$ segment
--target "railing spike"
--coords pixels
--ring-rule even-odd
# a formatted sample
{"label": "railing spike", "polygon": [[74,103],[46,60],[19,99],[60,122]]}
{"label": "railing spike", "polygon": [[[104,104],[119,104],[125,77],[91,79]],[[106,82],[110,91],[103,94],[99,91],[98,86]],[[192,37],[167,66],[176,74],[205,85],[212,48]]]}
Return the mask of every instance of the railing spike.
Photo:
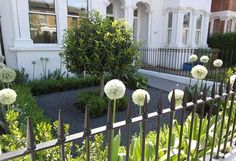
{"label": "railing spike", "polygon": [[222,96],[223,94],[223,87],[224,85],[222,80],[221,83],[219,87],[219,95]]}
{"label": "railing spike", "polygon": [[233,84],[233,91],[236,92],[236,77]]}
{"label": "railing spike", "polygon": [[145,98],[143,110],[143,118],[146,119],[147,119],[148,115],[148,106],[147,99],[147,95],[145,95]]}
{"label": "railing spike", "polygon": [[172,93],[171,101],[170,106],[170,108],[173,112],[175,109],[175,103],[176,105],[175,98],[175,88]]}
{"label": "railing spike", "polygon": [[226,93],[228,93],[229,94],[231,89],[230,80],[230,78],[227,83],[226,89]]}
{"label": "railing spike", "polygon": [[198,98],[198,86],[196,85],[194,89],[193,99],[193,103],[195,103],[196,105]]}
{"label": "railing spike", "polygon": [[36,148],[35,143],[35,139],[32,127],[31,120],[28,116],[27,119],[27,150],[32,151]]}
{"label": "railing spike", "polygon": [[126,122],[130,123],[131,121],[131,108],[128,101],[127,108],[126,121]]}
{"label": "railing spike", "polygon": [[182,104],[185,108],[187,106],[188,100],[189,88],[187,87],[185,87],[184,92],[183,101],[182,99]]}
{"label": "railing spike", "polygon": [[64,142],[65,140],[65,132],[63,123],[61,114],[61,110],[59,110],[58,119],[58,131],[57,129],[58,141],[60,142]]}
{"label": "railing spike", "polygon": [[162,92],[160,92],[158,100],[157,111],[158,109],[158,114],[161,115],[162,115],[163,111],[163,103],[162,96]]}
{"label": "railing spike", "polygon": [[202,98],[205,102],[207,97],[208,92],[207,87],[207,83],[205,83],[203,91],[203,95]]}
{"label": "railing spike", "polygon": [[211,97],[214,98],[215,98],[216,92],[216,82],[214,81],[211,92]]}

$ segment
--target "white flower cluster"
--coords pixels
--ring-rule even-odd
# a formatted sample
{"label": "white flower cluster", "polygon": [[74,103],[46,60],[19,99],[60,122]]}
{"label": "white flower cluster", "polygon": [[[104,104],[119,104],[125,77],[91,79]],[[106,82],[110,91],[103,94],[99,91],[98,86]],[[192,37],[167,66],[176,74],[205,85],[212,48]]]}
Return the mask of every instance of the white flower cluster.
{"label": "white flower cluster", "polygon": [[[184,91],[183,91],[179,89],[175,89],[175,100],[176,106],[178,106],[182,104],[183,97],[184,95]],[[170,101],[171,103],[172,94],[173,96],[173,91],[171,91],[168,96],[169,103]]]}
{"label": "white flower cluster", "polygon": [[236,79],[236,74],[235,74],[231,76],[230,79],[230,83],[233,87],[234,82]]}
{"label": "white flower cluster", "polygon": [[117,79],[113,79],[106,83],[105,88],[104,86],[104,91],[108,98],[112,100],[114,100],[122,98],[124,96],[126,88],[123,82]]}
{"label": "white flower cluster", "polygon": [[192,62],[192,63],[197,61],[198,58],[197,55],[194,54],[189,57],[190,62]]}
{"label": "white flower cluster", "polygon": [[193,78],[200,79],[201,80],[205,78],[208,72],[207,68],[201,65],[197,65],[192,68],[191,73],[193,77]]}
{"label": "white flower cluster", "polygon": [[9,83],[13,82],[16,76],[16,74],[15,70],[14,70],[10,68],[7,67],[5,68],[0,69],[0,80],[4,83]]}
{"label": "white flower cluster", "polygon": [[143,106],[145,101],[145,96],[147,96],[147,104],[150,100],[150,95],[149,94],[146,90],[140,89],[138,89],[134,91],[132,95],[132,99],[135,104],[141,106]]}
{"label": "white flower cluster", "polygon": [[209,59],[209,57],[205,55],[200,58],[200,62],[205,63],[205,64],[208,63]]}
{"label": "white flower cluster", "polygon": [[6,68],[6,65],[5,64],[0,62],[0,69]]}
{"label": "white flower cluster", "polygon": [[213,63],[214,66],[217,67],[221,67],[223,65],[223,61],[220,59],[216,59]]}
{"label": "white flower cluster", "polygon": [[7,88],[6,89],[2,89],[0,92],[0,103],[4,105],[10,105],[16,101],[17,94],[16,93],[14,90]]}

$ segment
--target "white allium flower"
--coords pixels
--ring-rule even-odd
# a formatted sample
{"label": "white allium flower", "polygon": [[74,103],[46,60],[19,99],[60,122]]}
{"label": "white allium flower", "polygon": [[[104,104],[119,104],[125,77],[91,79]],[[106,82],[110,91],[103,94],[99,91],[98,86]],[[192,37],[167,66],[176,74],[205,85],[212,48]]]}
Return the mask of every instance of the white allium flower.
{"label": "white allium flower", "polygon": [[205,55],[200,58],[200,62],[205,63],[205,64],[208,63],[209,59],[209,57]]}
{"label": "white allium flower", "polygon": [[17,95],[15,91],[11,89],[8,88],[0,90],[0,103],[4,105],[9,105],[15,102],[16,100]]}
{"label": "white allium flower", "polygon": [[198,58],[197,55],[194,54],[189,57],[190,62],[196,62]]}
{"label": "white allium flower", "polygon": [[5,68],[7,66],[5,64],[0,62],[0,69]]}
{"label": "white allium flower", "polygon": [[0,55],[0,63],[3,63],[5,59],[6,58],[2,55]]}
{"label": "white allium flower", "polygon": [[138,89],[134,91],[132,95],[132,99],[135,104],[141,106],[143,106],[145,101],[145,97],[147,94],[147,104],[150,100],[150,95],[149,94],[146,90],[140,89]]}
{"label": "white allium flower", "polygon": [[7,67],[5,68],[0,69],[0,80],[4,83],[9,83],[13,82],[16,76],[16,74],[15,70],[14,70],[10,68]]}
{"label": "white allium flower", "polygon": [[106,83],[105,88],[104,86],[104,91],[108,98],[112,100],[119,99],[123,97],[125,93],[126,88],[123,82],[117,79],[113,79]]}
{"label": "white allium flower", "polygon": [[221,67],[223,65],[223,61],[220,59],[216,59],[213,63],[214,66],[217,67]]}
{"label": "white allium flower", "polygon": [[207,68],[201,65],[197,65],[192,68],[191,73],[193,77],[193,78],[200,79],[201,80],[205,78],[208,72]]}
{"label": "white allium flower", "polygon": [[235,74],[231,76],[230,79],[230,83],[233,87],[234,82],[236,78],[236,74]]}
{"label": "white allium flower", "polygon": [[[182,104],[183,97],[184,95],[184,91],[183,91],[179,89],[175,89],[175,98],[176,106],[178,106]],[[173,96],[173,91],[171,91],[168,96],[169,103],[170,101],[171,103],[172,94]]]}

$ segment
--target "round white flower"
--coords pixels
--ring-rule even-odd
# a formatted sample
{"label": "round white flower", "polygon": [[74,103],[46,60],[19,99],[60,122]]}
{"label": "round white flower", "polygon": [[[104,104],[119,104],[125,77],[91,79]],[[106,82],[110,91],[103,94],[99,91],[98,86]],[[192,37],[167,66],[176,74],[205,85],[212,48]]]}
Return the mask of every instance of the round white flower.
{"label": "round white flower", "polygon": [[233,87],[234,82],[236,79],[236,74],[235,74],[231,76],[230,79],[230,83]]}
{"label": "round white flower", "polygon": [[196,62],[198,58],[197,55],[194,54],[189,57],[190,62]]}
{"label": "round white flower", "polygon": [[201,80],[205,78],[208,72],[207,68],[201,65],[197,65],[192,68],[191,73],[193,77],[193,78],[200,79]]}
{"label": "round white flower", "polygon": [[135,104],[141,106],[143,106],[145,101],[145,96],[147,96],[147,104],[150,100],[150,95],[149,94],[146,90],[140,89],[138,89],[134,91],[132,95],[132,99]]}
{"label": "round white flower", "polygon": [[17,95],[15,91],[11,89],[7,88],[6,89],[2,89],[0,92],[0,103],[4,105],[9,105],[15,102],[16,100]]}
{"label": "round white flower", "polygon": [[214,66],[217,67],[221,67],[223,65],[223,61],[220,59],[216,59],[213,63]]}
{"label": "round white flower", "polygon": [[13,82],[16,76],[16,74],[15,70],[14,70],[10,68],[7,67],[5,68],[0,69],[0,80],[4,83],[9,83]]}
{"label": "round white flower", "polygon": [[[175,89],[175,100],[176,106],[178,106],[182,104],[183,97],[184,95],[184,91],[183,91],[179,89]],[[173,91],[171,91],[168,96],[169,103],[170,101],[171,103],[172,94],[173,96]]]}
{"label": "round white flower", "polygon": [[125,93],[126,88],[123,82],[117,79],[113,79],[106,83],[105,88],[104,86],[104,91],[108,98],[112,100],[119,99],[123,97]]}
{"label": "round white flower", "polygon": [[208,63],[209,59],[209,57],[205,55],[200,58],[200,62],[205,63],[205,64]]}
{"label": "round white flower", "polygon": [[0,62],[0,69],[5,68],[7,66],[5,64]]}

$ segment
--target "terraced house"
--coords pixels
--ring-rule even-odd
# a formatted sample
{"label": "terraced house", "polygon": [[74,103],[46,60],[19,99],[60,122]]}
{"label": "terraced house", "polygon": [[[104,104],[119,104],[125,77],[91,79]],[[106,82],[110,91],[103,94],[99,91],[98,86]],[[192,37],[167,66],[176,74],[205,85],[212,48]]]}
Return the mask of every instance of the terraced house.
{"label": "terraced house", "polygon": [[61,46],[65,30],[70,27],[75,23],[79,24],[80,16],[85,12],[93,10],[98,10],[105,16],[115,19],[123,18],[133,27],[133,39],[142,43],[144,47],[167,48],[190,48],[207,47],[207,40],[210,16],[211,4],[211,0],[197,0],[197,4],[195,0],[19,0],[0,0],[0,21],[1,25],[0,42],[0,51],[6,58],[6,64],[11,67],[18,69],[25,68],[26,72],[32,77],[32,62],[35,62],[36,71],[35,76],[39,76],[42,71],[40,58],[48,58],[48,69],[54,71],[60,64],[60,60],[59,53],[63,51]]}

